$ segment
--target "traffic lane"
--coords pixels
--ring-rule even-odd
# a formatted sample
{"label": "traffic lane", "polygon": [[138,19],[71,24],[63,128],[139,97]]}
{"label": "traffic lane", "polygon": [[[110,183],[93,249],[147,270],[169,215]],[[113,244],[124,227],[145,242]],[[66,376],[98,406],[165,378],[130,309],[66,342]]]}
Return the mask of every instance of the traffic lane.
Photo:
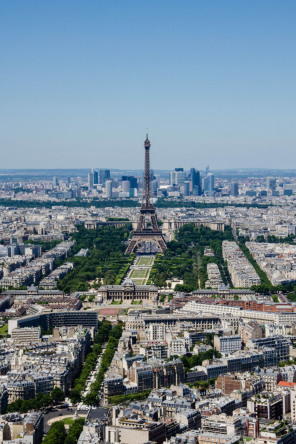
{"label": "traffic lane", "polygon": [[53,411],[47,412],[49,413],[44,414],[44,429],[45,433],[47,433],[50,427],[47,423],[48,423],[49,420],[57,417],[61,417],[61,420],[63,416],[68,416],[73,414],[73,417],[76,411],[76,409],[71,407],[62,407],[64,408],[60,408]]}

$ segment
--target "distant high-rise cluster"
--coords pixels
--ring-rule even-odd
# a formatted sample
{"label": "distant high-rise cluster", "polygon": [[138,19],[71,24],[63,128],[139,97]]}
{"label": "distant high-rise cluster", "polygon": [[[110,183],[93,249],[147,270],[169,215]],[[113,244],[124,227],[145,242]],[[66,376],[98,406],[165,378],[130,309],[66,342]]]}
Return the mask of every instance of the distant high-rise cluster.
{"label": "distant high-rise cluster", "polygon": [[209,196],[213,196],[215,191],[215,178],[214,174],[210,172],[209,167],[207,167],[203,179],[201,172],[195,168],[191,168],[189,172],[187,172],[182,168],[178,167],[173,171],[170,172],[169,179],[169,187],[168,191],[169,195],[174,196],[182,195],[186,197],[191,195],[196,196],[205,195]]}
{"label": "distant high-rise cluster", "polygon": [[106,181],[110,179],[110,170],[100,170],[92,169],[91,172],[88,173],[88,189],[91,190],[98,185],[105,185]]}
{"label": "distant high-rise cluster", "polygon": [[[243,171],[222,173],[218,172],[214,174],[207,165],[203,171],[193,167],[187,170],[179,166],[172,171],[162,170],[150,170],[150,188],[151,198],[181,198],[191,197],[197,198],[201,196],[206,198],[210,201],[220,198],[229,197],[243,199],[244,197],[261,199],[284,196],[292,196],[296,191],[296,186],[290,178],[269,176],[257,177],[246,177]],[[53,176],[46,186],[49,192],[50,197],[57,199],[94,198],[98,197],[110,199],[122,198],[127,199],[132,198],[141,199],[143,194],[144,186],[143,173],[139,170],[112,170],[112,176],[109,169],[92,169],[87,173],[87,177],[68,177],[63,175]],[[4,189],[11,190],[11,184],[5,184]],[[27,186],[21,183],[19,187]]]}
{"label": "distant high-rise cluster", "polygon": [[137,196],[138,185],[138,181],[137,177],[131,176],[122,176],[122,193],[124,193],[123,197],[133,197]]}

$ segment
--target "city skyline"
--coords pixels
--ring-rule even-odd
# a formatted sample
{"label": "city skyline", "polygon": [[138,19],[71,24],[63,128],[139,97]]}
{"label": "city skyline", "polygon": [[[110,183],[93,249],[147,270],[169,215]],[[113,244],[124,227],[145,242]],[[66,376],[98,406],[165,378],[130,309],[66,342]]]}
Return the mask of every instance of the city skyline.
{"label": "city skyline", "polygon": [[294,81],[296,70],[294,54],[295,40],[294,28],[296,5],[291,1],[234,2],[186,2],[181,5],[178,1],[151,2],[147,5],[131,1],[92,2],[88,0],[82,4],[65,1],[40,4],[33,0],[0,4],[2,23],[0,32],[2,69],[0,73],[2,105],[0,113],[2,125],[1,141],[2,153],[2,168],[87,167],[98,163],[115,168],[142,168],[141,141],[147,125],[152,139],[152,163],[160,169],[171,169],[180,163],[187,170],[193,165],[206,165],[211,159],[212,169],[251,167],[286,168],[296,161],[294,120],[295,110],[295,94]]}
{"label": "city skyline", "polygon": [[1,0],[0,5],[0,118],[1,124],[0,217],[0,443],[21,444],[289,444],[296,443],[296,221],[295,44],[296,2],[291,0],[207,0],[123,0]]}

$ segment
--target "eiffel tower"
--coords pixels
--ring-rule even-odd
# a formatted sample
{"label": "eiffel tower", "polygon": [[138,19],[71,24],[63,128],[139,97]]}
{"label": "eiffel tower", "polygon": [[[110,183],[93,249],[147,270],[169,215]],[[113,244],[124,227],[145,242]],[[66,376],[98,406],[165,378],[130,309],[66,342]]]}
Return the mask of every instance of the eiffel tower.
{"label": "eiffel tower", "polygon": [[[156,212],[153,204],[151,201],[151,181],[150,158],[150,149],[151,145],[147,135],[144,143],[145,153],[144,185],[142,205],[140,211],[140,215],[136,230],[134,231],[133,236],[126,250],[126,254],[131,254],[139,244],[146,242],[152,242],[157,245],[162,253],[167,247],[161,230],[158,225]],[[151,226],[148,226],[147,221],[151,223]]]}

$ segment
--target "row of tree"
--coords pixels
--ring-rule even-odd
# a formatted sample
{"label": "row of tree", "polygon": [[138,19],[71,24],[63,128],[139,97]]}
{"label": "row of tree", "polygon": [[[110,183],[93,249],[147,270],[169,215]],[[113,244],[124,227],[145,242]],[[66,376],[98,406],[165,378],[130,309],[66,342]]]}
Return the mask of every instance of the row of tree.
{"label": "row of tree", "polygon": [[[139,200],[125,199],[118,198],[120,199],[102,199],[82,200],[82,199],[54,201],[41,201],[35,200],[35,201],[4,199],[0,199],[0,206],[20,208],[52,208],[53,206],[77,207],[87,208],[94,207],[98,208],[117,207],[139,207],[140,205]],[[206,203],[180,199],[164,199],[158,199],[155,206],[159,208],[181,208],[179,206],[191,208],[222,208],[227,206],[231,206],[249,208],[267,208],[273,205],[263,204],[240,204],[218,203]]]}
{"label": "row of tree", "polygon": [[88,405],[97,405],[99,401],[99,393],[101,389],[101,385],[104,379],[106,373],[112,361],[115,352],[118,346],[118,342],[122,334],[122,327],[119,323],[109,332],[109,339],[105,350],[103,354],[101,359],[100,368],[95,380],[90,387],[90,391],[84,399],[84,403]]}
{"label": "row of tree", "polygon": [[[117,228],[111,226],[100,226],[95,230],[88,230],[81,226],[78,227],[78,232],[73,234],[73,239],[76,243],[72,250],[71,257],[67,259],[74,263],[74,269],[58,283],[58,288],[68,293],[75,291],[87,291],[90,286],[88,281],[104,279],[104,284],[114,284],[119,274],[123,277],[133,260],[133,257],[126,257],[124,253],[126,246],[126,242],[130,232],[130,225]],[[82,248],[90,249],[88,257],[77,257],[73,256]]]}
{"label": "row of tree", "polygon": [[108,403],[111,404],[115,405],[120,404],[124,402],[133,401],[137,401],[146,400],[149,395],[151,391],[149,390],[145,390],[147,391],[137,393],[133,393],[124,395],[116,395],[108,397]]}
{"label": "row of tree", "polygon": [[261,284],[259,285],[252,286],[251,289],[252,290],[259,293],[266,294],[274,293],[279,292],[287,293],[288,299],[292,302],[296,302],[296,287],[295,283],[288,283],[280,285],[275,286],[271,283],[266,274],[259,266],[247,247],[244,243],[239,243],[240,247],[249,261],[253,266],[261,280]]}
{"label": "row of tree", "polygon": [[39,410],[48,406],[58,404],[64,401],[65,397],[64,392],[60,388],[56,387],[49,393],[44,394],[38,393],[35,398],[33,398],[26,400],[18,399],[15,401],[8,404],[7,410],[9,413],[14,412],[26,413],[33,410]]}
{"label": "row of tree", "polygon": [[[222,244],[223,240],[233,240],[233,236],[230,227],[225,227],[225,231],[212,230],[207,227],[197,227],[193,224],[186,224],[178,230],[173,241],[169,242],[163,256],[158,255],[154,263],[151,271],[150,278],[156,286],[162,287],[166,286],[166,281],[175,278],[183,280],[183,285],[178,284],[175,289],[178,291],[185,291],[190,292],[199,288],[204,288],[206,280],[208,279],[207,270],[207,264],[213,262],[217,263],[222,277],[225,283],[231,284],[229,273],[222,254]],[[204,256],[204,251],[205,247],[209,247],[213,250],[215,257]]]}
{"label": "row of tree", "polygon": [[263,204],[240,204],[232,203],[234,204],[228,203],[208,203],[185,200],[181,198],[177,199],[176,198],[172,199],[161,198],[156,202],[155,206],[159,208],[178,208],[182,207],[193,208],[223,208],[229,206],[241,207],[248,208],[267,208],[273,205]]}
{"label": "row of tree", "polygon": [[126,199],[92,199],[91,201],[87,200],[78,199],[74,200],[48,201],[43,201],[33,200],[35,201],[4,199],[0,199],[0,206],[20,208],[51,208],[55,206],[60,206],[73,208],[74,207],[90,208],[91,207],[101,208],[114,207],[139,207],[140,203],[136,200]]}
{"label": "row of tree", "polygon": [[81,394],[84,390],[86,386],[86,382],[90,374],[94,369],[97,363],[98,358],[102,351],[102,346],[108,339],[110,333],[112,329],[112,325],[109,321],[99,322],[98,327],[98,331],[95,337],[94,342],[92,349],[88,354],[85,361],[81,371],[80,376],[75,379],[73,388],[71,391],[69,396],[72,403],[78,403],[81,399]]}
{"label": "row of tree", "polygon": [[96,380],[91,386],[90,391],[85,398],[83,398],[83,402],[88,405],[93,405],[98,403],[98,395],[105,373],[109,367],[114,355],[116,349],[118,345],[118,341],[122,334],[122,326],[118,324],[112,328],[112,325],[109,321],[99,322],[98,331],[94,340],[94,345],[91,352],[87,356],[81,372],[78,378],[75,379],[74,386],[69,395],[72,403],[77,403],[82,399],[81,395],[85,388],[87,379],[96,366],[99,356],[102,352],[102,345],[107,342],[107,346],[102,356],[100,367]]}
{"label": "row of tree", "polygon": [[41,241],[33,240],[33,241],[29,239],[29,240],[24,241],[24,244],[28,244],[41,245],[42,247],[42,252],[44,252],[50,250],[54,248],[60,243],[63,241],[59,240],[45,241]]}

